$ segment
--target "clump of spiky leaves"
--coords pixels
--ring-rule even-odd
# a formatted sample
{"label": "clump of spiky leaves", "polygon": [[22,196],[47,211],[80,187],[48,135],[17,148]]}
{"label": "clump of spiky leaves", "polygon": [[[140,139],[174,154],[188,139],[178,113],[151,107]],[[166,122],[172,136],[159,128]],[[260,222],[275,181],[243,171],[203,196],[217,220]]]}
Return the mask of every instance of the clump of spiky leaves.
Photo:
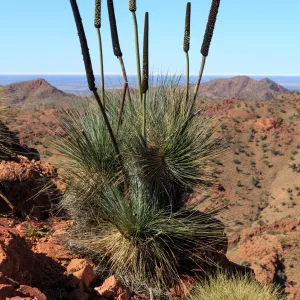
{"label": "clump of spiky leaves", "polygon": [[187,298],[189,300],[222,300],[226,299],[235,300],[283,300],[283,298],[273,285],[263,285],[256,281],[255,278],[248,275],[238,275],[232,276],[222,273],[220,273],[215,276],[210,276],[207,281],[196,283],[190,294]]}
{"label": "clump of spiky leaves", "polygon": [[[83,102],[77,104],[77,108],[62,111],[60,115],[60,127],[61,131],[59,137],[53,138],[53,145],[62,156],[64,158],[65,166],[68,170],[74,170],[74,172],[95,174],[103,176],[107,180],[113,179],[120,172],[120,167],[115,150],[112,143],[106,124],[96,105],[91,102]],[[107,105],[106,110],[110,120],[112,130],[116,132],[118,117],[118,107],[120,104],[119,98],[116,94],[113,104]],[[122,140],[123,134],[119,134],[116,140],[119,148],[122,147]]]}
{"label": "clump of spiky leaves", "polygon": [[186,116],[190,105],[190,101],[186,101],[185,92],[175,81],[167,83],[159,82],[157,87],[149,89],[147,98],[146,115],[147,123],[146,144],[142,137],[143,135],[141,131],[142,125],[135,119],[131,122],[130,126],[136,128],[137,134],[130,137],[131,139],[128,145],[133,156],[132,160],[133,164],[132,169],[138,174],[140,179],[152,195],[156,195],[160,200],[161,206],[172,206],[175,210],[182,205],[184,195],[192,190],[196,190],[201,187],[210,185],[213,181],[210,170],[211,163],[212,159],[221,154],[226,148],[226,142],[216,134],[217,127],[211,118],[207,117],[203,111],[196,116],[190,117],[187,121]]}
{"label": "clump of spiky leaves", "polygon": [[[61,206],[75,222],[70,232],[72,244],[106,263],[109,270],[113,273],[123,276],[150,287],[165,289],[179,282],[179,268],[188,261],[198,262],[206,259],[205,251],[215,251],[224,240],[222,224],[211,215],[188,209],[182,209],[188,189],[196,188],[199,183],[209,183],[209,161],[223,149],[222,143],[215,135],[215,131],[204,114],[190,119],[187,126],[183,128],[188,106],[185,100],[184,91],[175,83],[161,82],[159,86],[150,88],[147,104],[147,144],[144,143],[139,115],[140,111],[138,101],[133,101],[134,105],[125,107],[124,120],[119,129],[117,140],[129,178],[127,194],[120,184],[123,180],[118,161],[102,118],[97,108],[89,105],[80,109],[66,112],[62,117],[63,134],[56,142],[56,147],[66,159],[65,173],[67,180],[67,190],[61,202]],[[115,132],[117,125],[118,108],[123,96],[112,91],[108,96],[107,114]]]}
{"label": "clump of spiky leaves", "polygon": [[138,183],[132,183],[130,187],[130,205],[121,192],[111,184],[107,185],[99,185],[99,178],[89,176],[88,180],[79,179],[70,184],[61,205],[68,211],[76,221],[70,233],[72,245],[89,253],[106,266],[112,273],[144,286],[156,288],[159,292],[180,283],[179,268],[187,266],[189,261],[197,265],[206,260],[205,253],[214,250],[224,243],[223,228],[222,224],[214,219],[212,215],[202,213],[188,209],[183,209],[173,214],[170,210],[160,208],[156,201]]}

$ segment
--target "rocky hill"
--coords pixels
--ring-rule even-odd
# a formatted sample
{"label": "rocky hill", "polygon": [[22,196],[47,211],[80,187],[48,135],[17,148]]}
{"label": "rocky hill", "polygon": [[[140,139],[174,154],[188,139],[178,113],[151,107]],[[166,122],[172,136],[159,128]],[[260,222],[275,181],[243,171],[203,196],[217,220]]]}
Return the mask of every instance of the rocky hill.
{"label": "rocky hill", "polygon": [[35,80],[20,82],[3,86],[0,86],[0,99],[5,105],[10,106],[21,106],[24,108],[33,108],[48,107],[46,108],[61,106],[65,104],[80,98],[75,95],[65,93],[51,85],[45,80],[40,78]]}
{"label": "rocky hill", "polygon": [[231,99],[256,100],[269,100],[278,95],[288,92],[288,90],[271,80],[267,78],[259,80],[254,80],[247,76],[235,76],[237,77],[222,79],[217,79],[209,81],[205,83],[201,84],[199,91],[199,100],[216,99],[222,99],[227,98]]}

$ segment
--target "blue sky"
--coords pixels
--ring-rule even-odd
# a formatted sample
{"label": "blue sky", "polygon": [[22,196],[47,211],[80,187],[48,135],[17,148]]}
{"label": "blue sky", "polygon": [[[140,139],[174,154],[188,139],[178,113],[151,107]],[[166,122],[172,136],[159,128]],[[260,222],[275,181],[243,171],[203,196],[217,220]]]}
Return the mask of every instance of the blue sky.
{"label": "blue sky", "polygon": [[[299,16],[300,0],[222,0],[215,31],[204,74],[238,74],[242,75],[261,74],[265,75],[286,74],[300,74],[300,21]],[[32,73],[36,74],[55,73],[83,73],[84,69],[77,35],[69,0],[0,0],[0,34],[1,38],[0,59],[0,73]],[[185,58],[182,46],[186,0],[137,0],[137,14],[141,38],[143,25],[144,11],[150,11],[150,65],[154,72],[182,73],[185,69]],[[136,72],[135,62],[133,28],[131,14],[128,9],[128,0],[115,0],[115,6],[121,47],[128,74]],[[192,5],[191,46],[190,56],[191,60],[191,73],[198,73],[201,56],[200,49],[210,6],[212,0],[193,0]],[[95,73],[99,73],[98,49],[96,31],[93,25],[94,0],[78,0],[90,48]],[[120,73],[119,62],[112,52],[106,4],[104,0],[102,14],[102,29],[105,64],[105,74]]]}

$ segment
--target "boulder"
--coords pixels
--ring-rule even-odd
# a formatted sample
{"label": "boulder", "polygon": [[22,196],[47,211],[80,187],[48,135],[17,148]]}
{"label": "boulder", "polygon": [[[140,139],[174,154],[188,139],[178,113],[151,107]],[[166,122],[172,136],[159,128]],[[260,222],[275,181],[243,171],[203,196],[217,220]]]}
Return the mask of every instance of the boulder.
{"label": "boulder", "polygon": [[72,259],[70,263],[67,267],[67,271],[69,283],[68,286],[71,288],[78,288],[81,290],[90,291],[91,289],[90,287],[92,282],[96,279],[96,276],[90,264],[84,259]]}
{"label": "boulder", "polygon": [[132,294],[130,290],[124,286],[122,282],[114,276],[110,276],[112,277],[107,278],[101,286],[95,288],[95,290],[99,295],[109,299],[128,300],[129,300]]}
{"label": "boulder", "polygon": [[2,280],[9,280],[5,277],[10,277],[13,281],[16,281],[20,284],[30,284],[31,280],[31,273],[33,272],[34,260],[34,255],[24,237],[23,237],[15,230],[9,227],[5,224],[0,224],[0,271],[2,274]]}

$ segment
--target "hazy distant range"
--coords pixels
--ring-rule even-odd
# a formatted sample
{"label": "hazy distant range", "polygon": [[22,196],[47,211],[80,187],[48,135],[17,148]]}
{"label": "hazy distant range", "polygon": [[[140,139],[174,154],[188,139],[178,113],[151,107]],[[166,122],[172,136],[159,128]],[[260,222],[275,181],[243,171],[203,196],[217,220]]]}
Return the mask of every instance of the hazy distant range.
{"label": "hazy distant range", "polygon": [[[17,82],[31,80],[39,78],[43,78],[55,87],[63,91],[68,93],[72,93],[78,95],[83,95],[89,92],[87,87],[87,83],[85,75],[43,75],[37,74],[35,75],[0,75],[0,85],[5,85]],[[248,76],[252,78],[252,79],[259,80],[267,77],[286,88],[290,90],[300,90],[300,76],[264,76]],[[105,84],[108,88],[112,89],[119,88],[123,86],[123,80],[121,75],[105,75]],[[232,75],[227,76],[223,75],[210,75],[208,76],[203,76],[202,82],[207,82],[207,81],[219,78],[230,78],[234,76]],[[128,78],[129,84],[132,88],[136,86],[136,75],[129,75]],[[191,84],[196,82],[198,76],[191,76],[190,80]],[[183,75],[180,79],[180,84],[185,85],[185,78]],[[153,76],[152,81],[156,82],[158,76]],[[96,84],[99,84],[99,76],[96,76]],[[164,75],[165,79],[168,77]]]}

